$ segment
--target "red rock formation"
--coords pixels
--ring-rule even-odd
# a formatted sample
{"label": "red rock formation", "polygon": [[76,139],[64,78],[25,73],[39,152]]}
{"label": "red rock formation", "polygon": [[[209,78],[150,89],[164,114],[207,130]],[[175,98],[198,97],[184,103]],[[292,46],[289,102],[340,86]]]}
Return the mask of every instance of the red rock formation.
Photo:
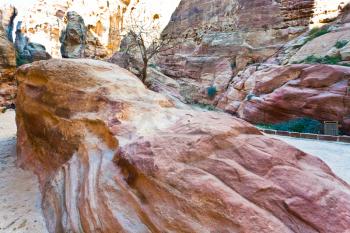
{"label": "red rock formation", "polygon": [[165,97],[146,89],[139,79],[125,70],[111,64],[89,60],[57,60],[53,59],[22,66],[17,73],[19,84],[17,103],[18,149],[19,161],[22,165],[32,169],[40,176],[44,211],[49,232],[254,232],[258,233],[317,232],[331,233],[346,232],[350,227],[350,187],[335,176],[323,162],[280,141],[266,137],[248,123],[220,112],[200,112],[192,110],[176,109]]}
{"label": "red rock formation", "polygon": [[[184,96],[195,101],[206,102],[212,102],[202,94],[204,89],[212,85],[217,87],[219,93],[225,91],[232,76],[244,68],[250,63],[261,62],[275,54],[283,44],[308,29],[309,21],[313,14],[314,0],[301,1],[291,0],[286,1],[258,0],[204,0],[196,0],[194,1],[181,1],[164,33],[173,35],[181,41],[180,46],[164,55],[159,62],[165,74],[185,82],[189,87]],[[195,92],[196,96],[191,96],[191,92]]]}
{"label": "red rock formation", "polygon": [[[292,65],[288,66],[279,66],[271,67],[254,72],[247,75],[237,76],[233,81],[228,91],[220,101],[218,106],[230,112],[236,113],[242,118],[250,122],[257,123],[275,123],[301,117],[308,117],[323,121],[339,121],[344,132],[350,133],[350,95],[349,91],[350,81],[350,68],[341,66],[319,65]],[[249,93],[251,97],[249,101],[247,97]]]}

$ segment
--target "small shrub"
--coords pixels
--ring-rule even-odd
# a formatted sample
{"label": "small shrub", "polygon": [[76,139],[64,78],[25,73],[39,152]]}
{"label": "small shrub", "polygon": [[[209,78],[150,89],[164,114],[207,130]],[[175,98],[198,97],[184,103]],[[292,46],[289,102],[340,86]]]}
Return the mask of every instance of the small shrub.
{"label": "small shrub", "polygon": [[298,118],[275,124],[262,124],[258,125],[258,127],[276,130],[304,133],[311,133],[318,134],[322,132],[323,127],[322,123],[314,119],[308,118]]}
{"label": "small shrub", "polygon": [[154,64],[150,64],[147,66],[155,69],[158,67]]}
{"label": "small shrub", "polygon": [[230,66],[232,70],[236,69],[236,62],[232,62],[231,61]]}
{"label": "small shrub", "polygon": [[20,52],[16,52],[16,63],[17,67],[21,66],[22,65],[30,63],[31,62],[21,56],[19,53]]}
{"label": "small shrub", "polygon": [[191,105],[194,107],[195,107],[203,109],[209,111],[218,111],[215,106],[208,104],[199,103],[195,103]]}
{"label": "small shrub", "polygon": [[344,47],[348,44],[349,41],[347,40],[339,40],[341,41],[337,41],[335,45],[336,48],[339,49],[343,48]]}
{"label": "small shrub", "polygon": [[333,57],[329,56],[321,57],[317,57],[313,55],[311,55],[309,56],[300,62],[298,63],[313,64],[318,64],[316,63],[323,64],[328,64],[335,65],[342,61],[342,60],[340,55]]}
{"label": "small shrub", "polygon": [[207,88],[207,93],[208,97],[213,98],[214,98],[217,93],[217,90],[215,86],[211,86]]}
{"label": "small shrub", "polygon": [[253,94],[249,94],[246,96],[246,100],[249,101],[253,99],[255,97],[257,97]]}
{"label": "small shrub", "polygon": [[305,41],[305,43],[306,43],[313,40],[314,39],[328,33],[329,31],[329,26],[323,26],[325,27],[317,28],[313,28],[309,33],[308,37]]}

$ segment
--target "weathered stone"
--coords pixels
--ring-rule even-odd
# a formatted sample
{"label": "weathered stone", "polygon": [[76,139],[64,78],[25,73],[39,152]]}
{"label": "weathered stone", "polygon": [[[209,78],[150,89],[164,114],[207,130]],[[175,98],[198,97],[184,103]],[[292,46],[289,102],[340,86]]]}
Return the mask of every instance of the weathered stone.
{"label": "weathered stone", "polygon": [[[350,126],[349,122],[350,110],[350,96],[348,90],[350,79],[350,68],[341,66],[319,65],[290,65],[288,66],[275,66],[257,71],[247,79],[242,80],[245,87],[247,83],[252,83],[251,87],[247,90],[237,91],[232,84],[227,93],[220,100],[217,106],[230,112],[230,106],[234,103],[240,102],[239,108],[236,107],[234,112],[247,121],[255,123],[275,123],[301,117],[308,117],[322,121],[339,121],[342,126],[343,132],[350,133]],[[233,96],[231,92],[238,92]]]}
{"label": "weathered stone", "polygon": [[61,45],[61,54],[63,58],[83,58],[85,55],[85,50],[87,34],[86,27],[83,18],[76,12],[72,11],[67,13],[67,25],[65,29],[61,33],[60,39]]}
{"label": "weathered stone", "polygon": [[[302,1],[290,0],[286,1],[254,0],[224,0],[197,0],[193,1],[181,1],[164,33],[176,38],[179,45],[174,49],[163,54],[158,63],[165,74],[176,79],[193,80],[186,83],[201,93],[209,86],[216,86],[219,94],[225,92],[233,76],[245,68],[248,64],[261,62],[275,54],[282,45],[308,29],[309,21],[313,14],[314,0]],[[184,96],[188,99],[199,98],[199,102],[208,102],[208,96],[198,94],[193,96]],[[215,98],[209,102],[215,103]]]}
{"label": "weathered stone", "polygon": [[[40,177],[43,196],[43,206],[49,232],[244,232],[275,233],[301,232],[305,233],[322,232],[332,233],[345,232],[350,228],[350,186],[337,178],[323,162],[278,140],[266,137],[248,123],[224,113],[177,109],[163,96],[146,89],[139,79],[127,71],[112,64],[89,60],[51,60],[23,65],[17,73],[19,88],[17,101],[18,150],[20,164],[34,170]],[[309,78],[303,81],[313,83]]]}
{"label": "weathered stone", "polygon": [[16,68],[16,54],[15,49],[12,43],[8,39],[7,34],[0,22],[0,110],[5,107],[13,104],[15,96],[16,84],[14,77],[14,75]]}
{"label": "weathered stone", "polygon": [[[339,51],[341,52],[339,52],[341,57],[343,61],[350,61],[350,44],[347,45],[343,48]],[[350,40],[349,41],[350,43]]]}
{"label": "weathered stone", "polygon": [[17,66],[19,66],[25,64],[35,62],[33,61],[46,60],[51,59],[51,57],[46,51],[46,47],[40,44],[30,42],[29,38],[26,37],[21,30],[21,26],[22,22],[20,21],[19,21],[16,28],[16,37],[15,41],[16,55]]}
{"label": "weathered stone", "polygon": [[[310,41],[302,47],[300,49],[289,61],[290,63],[301,62],[311,55],[318,57],[333,56],[333,57],[339,55],[339,52],[334,52],[335,46],[338,41],[350,41],[350,28],[343,28],[345,29],[340,29],[336,31],[331,31]],[[340,50],[340,54],[344,53],[342,48]],[[345,60],[347,59],[342,59]]]}
{"label": "weathered stone", "polygon": [[[93,32],[94,36],[100,43],[104,49],[102,52],[100,45],[96,48],[97,52],[95,58],[100,59],[102,54],[108,51],[108,58],[118,51],[122,36],[129,27],[130,15],[131,11],[134,12],[138,19],[150,20],[154,14],[158,14],[162,29],[166,26],[172,13],[180,0],[131,0],[127,1],[123,0],[73,0],[36,0],[27,8],[22,8],[22,4],[15,2],[14,3],[19,10],[22,22],[23,20],[22,29],[23,33],[33,42],[43,44],[50,55],[55,58],[61,58],[61,54],[60,50],[61,44],[59,39],[61,31],[65,28],[67,23],[65,19],[66,12],[75,11],[82,17],[89,31]],[[92,43],[87,42],[87,48],[88,52],[95,51]],[[86,56],[91,57],[91,52]],[[88,39],[89,42],[89,35],[87,35]]]}
{"label": "weathered stone", "polygon": [[84,52],[84,57],[88,58],[99,59],[103,59],[107,57],[108,57],[109,54],[107,49],[103,46],[99,40],[97,35],[90,29],[88,29],[87,34],[85,51]]}
{"label": "weathered stone", "polygon": [[1,24],[6,35],[9,41],[13,42],[13,35],[12,35],[14,28],[14,21],[18,13],[17,9],[13,6],[11,5],[7,5],[9,6],[5,6],[1,9],[0,10],[0,24]]}

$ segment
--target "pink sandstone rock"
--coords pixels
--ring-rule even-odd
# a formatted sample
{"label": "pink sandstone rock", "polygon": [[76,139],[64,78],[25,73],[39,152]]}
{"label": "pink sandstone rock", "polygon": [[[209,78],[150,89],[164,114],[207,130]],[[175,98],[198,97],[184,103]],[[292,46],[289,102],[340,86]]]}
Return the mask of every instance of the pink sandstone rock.
{"label": "pink sandstone rock", "polygon": [[[18,158],[20,164],[35,171],[40,178],[43,197],[43,207],[49,232],[223,232],[284,233],[291,232],[314,233],[332,233],[347,232],[350,228],[350,186],[335,176],[322,161],[282,142],[262,135],[260,131],[244,121],[220,112],[204,112],[175,108],[168,99],[157,93],[147,90],[137,77],[115,65],[91,60],[59,60],[53,59],[22,66],[17,73],[19,84],[17,100]],[[318,85],[315,77],[302,80],[310,85]]]}
{"label": "pink sandstone rock", "polygon": [[[313,65],[301,64],[303,65],[273,66],[254,72],[249,76],[238,76],[233,80],[227,93],[223,95],[219,102],[218,107],[235,114],[248,121],[254,123],[276,123],[296,118],[305,117],[316,119],[320,121],[339,121],[342,130],[346,133],[350,133],[350,126],[349,122],[350,112],[350,95],[349,91],[350,75],[350,68],[342,66],[320,65]],[[232,108],[233,103],[236,103],[236,107]],[[252,95],[250,100],[247,95]]]}

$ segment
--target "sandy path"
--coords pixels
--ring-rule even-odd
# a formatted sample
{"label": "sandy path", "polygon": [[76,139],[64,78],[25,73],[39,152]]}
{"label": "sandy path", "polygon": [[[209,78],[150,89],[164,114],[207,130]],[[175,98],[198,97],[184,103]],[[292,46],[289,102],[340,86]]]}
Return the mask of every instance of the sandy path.
{"label": "sandy path", "polygon": [[47,232],[44,219],[42,215],[41,206],[41,197],[36,176],[32,173],[28,171],[25,171],[15,166],[16,154],[16,136],[15,111],[8,111],[5,113],[0,115],[0,233],[10,233],[14,232],[19,233],[38,233]]}
{"label": "sandy path", "polygon": [[320,158],[330,166],[334,173],[345,181],[350,184],[350,144],[346,143],[331,142],[314,140],[293,138],[289,137],[277,136],[272,136],[286,142],[291,145],[307,153],[311,154]]}

